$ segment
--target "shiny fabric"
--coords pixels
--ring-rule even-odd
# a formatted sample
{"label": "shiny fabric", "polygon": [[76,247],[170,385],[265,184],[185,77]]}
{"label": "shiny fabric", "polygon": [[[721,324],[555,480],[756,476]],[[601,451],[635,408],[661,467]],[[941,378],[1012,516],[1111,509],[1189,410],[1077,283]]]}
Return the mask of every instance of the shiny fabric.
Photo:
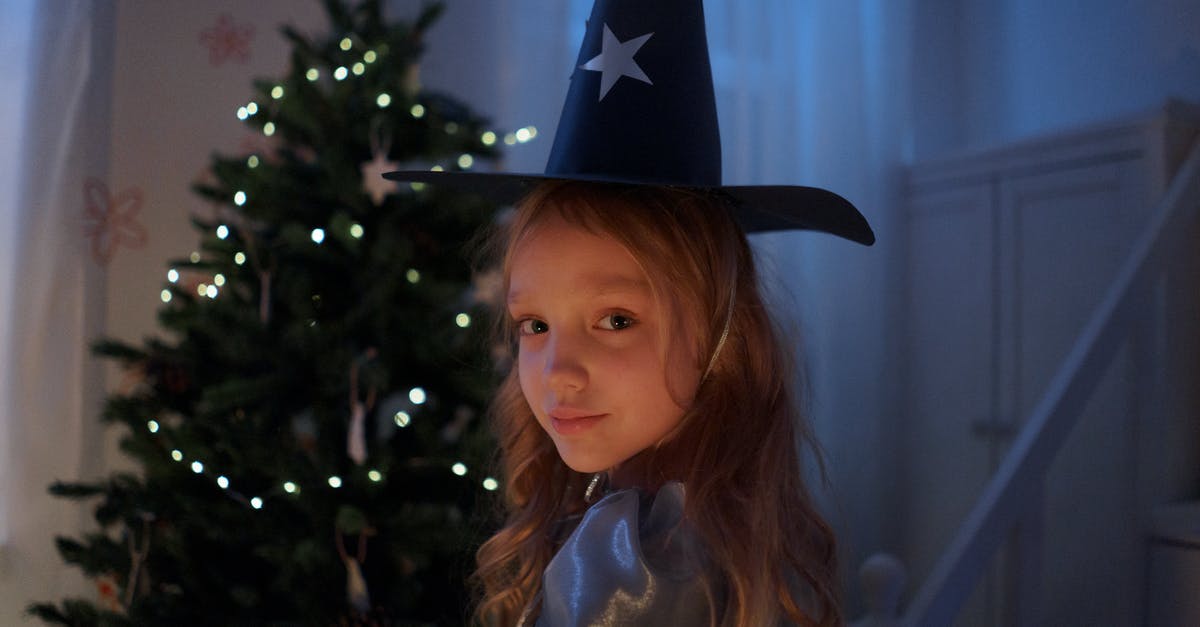
{"label": "shiny fabric", "polygon": [[538,627],[568,627],[634,625],[663,625],[676,626],[709,624],[712,609],[704,586],[705,554],[700,540],[687,524],[682,523],[684,488],[680,483],[668,483],[652,498],[633,488],[608,494],[588,509],[545,570]]}

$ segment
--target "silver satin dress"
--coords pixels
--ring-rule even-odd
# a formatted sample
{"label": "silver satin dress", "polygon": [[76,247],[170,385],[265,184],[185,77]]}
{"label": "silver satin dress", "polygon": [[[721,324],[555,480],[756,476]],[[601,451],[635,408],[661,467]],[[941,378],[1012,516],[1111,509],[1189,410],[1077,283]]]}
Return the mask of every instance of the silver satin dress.
{"label": "silver satin dress", "polygon": [[688,626],[709,624],[712,610],[705,589],[705,551],[698,537],[682,519],[685,494],[681,483],[667,483],[652,498],[635,489],[620,490],[606,495],[587,510],[544,571],[539,615],[536,621],[537,627],[564,627],[642,625]]}

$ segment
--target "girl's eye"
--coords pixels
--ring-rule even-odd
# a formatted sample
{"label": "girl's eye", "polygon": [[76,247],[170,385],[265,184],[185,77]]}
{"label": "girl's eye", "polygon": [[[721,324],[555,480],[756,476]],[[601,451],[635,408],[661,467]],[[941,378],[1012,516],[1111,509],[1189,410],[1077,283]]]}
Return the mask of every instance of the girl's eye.
{"label": "girl's eye", "polygon": [[518,330],[519,334],[523,336],[540,334],[548,331],[548,325],[543,321],[532,318],[526,318],[517,322]]}
{"label": "girl's eye", "polygon": [[601,329],[610,330],[622,330],[628,328],[634,324],[634,319],[630,316],[619,314],[609,314],[600,319],[598,325]]}

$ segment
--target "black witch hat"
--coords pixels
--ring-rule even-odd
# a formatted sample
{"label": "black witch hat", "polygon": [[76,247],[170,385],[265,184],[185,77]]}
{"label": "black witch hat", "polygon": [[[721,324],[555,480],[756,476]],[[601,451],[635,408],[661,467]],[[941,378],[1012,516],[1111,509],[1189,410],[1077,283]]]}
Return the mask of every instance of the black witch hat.
{"label": "black witch hat", "polygon": [[501,201],[514,201],[540,180],[570,180],[688,188],[723,193],[729,198],[738,221],[747,232],[795,229],[823,231],[870,246],[876,239],[868,223],[851,203],[829,190],[800,186],[722,186],[720,140],[701,0],[595,0],[545,172],[541,175],[478,172],[398,171],[383,175],[391,180],[449,185],[472,190]]}

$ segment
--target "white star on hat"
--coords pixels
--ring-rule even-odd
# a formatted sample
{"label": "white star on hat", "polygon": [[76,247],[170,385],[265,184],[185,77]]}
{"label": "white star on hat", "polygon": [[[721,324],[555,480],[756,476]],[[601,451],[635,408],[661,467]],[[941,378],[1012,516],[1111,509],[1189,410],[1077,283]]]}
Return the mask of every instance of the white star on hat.
{"label": "white star on hat", "polygon": [[606,23],[603,27],[602,53],[583,64],[580,69],[602,72],[599,100],[603,99],[620,77],[627,76],[637,79],[652,85],[653,83],[633,58],[636,53],[654,33],[649,33],[620,43]]}

